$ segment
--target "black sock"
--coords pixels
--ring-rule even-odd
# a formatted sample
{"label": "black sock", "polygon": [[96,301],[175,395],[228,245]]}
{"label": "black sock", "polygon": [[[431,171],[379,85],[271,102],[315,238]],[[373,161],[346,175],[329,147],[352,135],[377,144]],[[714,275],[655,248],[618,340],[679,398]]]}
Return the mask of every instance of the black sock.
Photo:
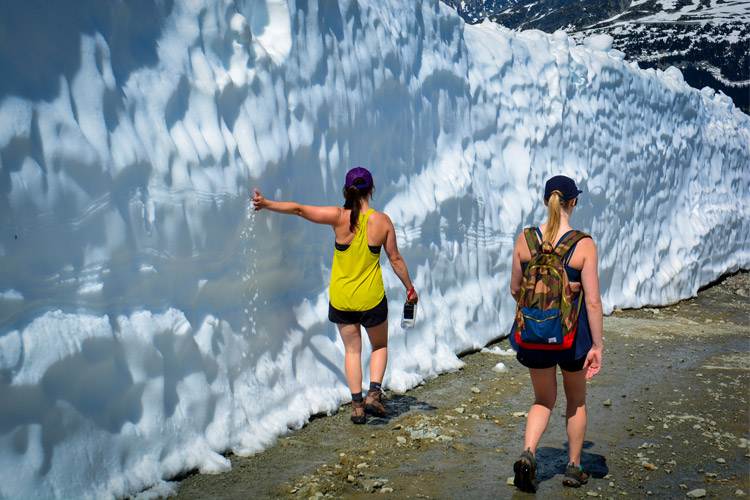
{"label": "black sock", "polygon": [[376,391],[381,391],[381,383],[371,382],[370,381],[370,385],[369,392]]}
{"label": "black sock", "polygon": [[353,401],[358,403],[363,401],[363,397],[362,392],[360,392],[356,394],[352,393],[352,401]]}

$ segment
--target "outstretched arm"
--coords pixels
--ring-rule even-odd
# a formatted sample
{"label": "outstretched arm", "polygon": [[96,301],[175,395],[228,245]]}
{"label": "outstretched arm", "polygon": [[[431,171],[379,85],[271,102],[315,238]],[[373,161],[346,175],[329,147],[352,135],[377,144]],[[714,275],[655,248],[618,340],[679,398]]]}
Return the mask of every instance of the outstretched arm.
{"label": "outstretched arm", "polygon": [[314,223],[334,226],[338,223],[343,213],[342,207],[320,207],[300,204],[295,202],[280,202],[266,199],[256,188],[252,199],[255,211],[259,211],[265,209],[279,213],[297,215]]}
{"label": "outstretched arm", "polygon": [[407,301],[410,303],[417,303],[418,296],[410,278],[407,267],[398,249],[395,231],[391,219],[384,213],[386,224],[386,236],[384,248],[394,271],[405,287],[407,291]]}

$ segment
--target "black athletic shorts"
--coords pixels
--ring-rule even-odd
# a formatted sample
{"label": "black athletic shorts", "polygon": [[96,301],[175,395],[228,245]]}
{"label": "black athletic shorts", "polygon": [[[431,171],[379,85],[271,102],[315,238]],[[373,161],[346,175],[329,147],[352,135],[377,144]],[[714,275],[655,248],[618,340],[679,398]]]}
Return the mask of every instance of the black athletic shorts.
{"label": "black athletic shorts", "polygon": [[338,324],[360,324],[366,328],[374,327],[379,325],[386,321],[388,316],[388,309],[387,298],[384,296],[380,303],[373,308],[366,311],[341,311],[335,308],[329,303],[329,311],[328,315],[329,321]]}
{"label": "black athletic shorts", "polygon": [[569,362],[540,361],[527,357],[522,356],[520,353],[516,355],[517,360],[524,366],[528,368],[539,369],[551,368],[559,364],[561,369],[568,372],[576,372],[582,370],[586,359],[586,355],[576,360]]}

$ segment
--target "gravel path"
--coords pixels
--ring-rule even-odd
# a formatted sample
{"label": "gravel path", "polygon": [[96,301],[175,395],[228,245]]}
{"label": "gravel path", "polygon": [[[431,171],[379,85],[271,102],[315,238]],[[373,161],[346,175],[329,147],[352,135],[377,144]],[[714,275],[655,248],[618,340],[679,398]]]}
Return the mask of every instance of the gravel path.
{"label": "gravel path", "polygon": [[[604,318],[605,348],[602,371],[588,383],[589,425],[581,463],[591,477],[588,484],[579,489],[564,488],[561,483],[567,458],[562,384],[559,378],[558,405],[538,451],[538,498],[742,498],[750,492],[750,276],[742,271],[699,293],[698,297],[668,307],[621,311]],[[437,499],[534,498],[508,484],[513,464],[522,448],[526,412],[533,401],[528,373],[512,356],[483,351],[464,356],[464,369],[441,376],[403,394],[389,393],[386,405],[392,415],[387,419],[371,419],[363,427],[350,424],[348,405],[334,415],[317,418],[265,451],[252,457],[231,456],[233,471],[217,475],[192,474],[179,482],[176,499],[365,499]],[[506,339],[490,347],[490,351],[506,351],[510,347]],[[507,366],[505,371],[493,370],[500,362]]]}

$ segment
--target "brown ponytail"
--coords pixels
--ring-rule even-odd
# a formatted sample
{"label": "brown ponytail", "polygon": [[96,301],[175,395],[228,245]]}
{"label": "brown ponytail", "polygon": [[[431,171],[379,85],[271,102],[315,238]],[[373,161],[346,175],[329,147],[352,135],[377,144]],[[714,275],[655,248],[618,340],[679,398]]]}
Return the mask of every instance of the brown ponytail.
{"label": "brown ponytail", "polygon": [[358,225],[361,206],[361,200],[371,197],[374,190],[374,186],[363,188],[359,188],[354,186],[343,187],[343,193],[345,200],[344,209],[348,209],[351,210],[350,217],[350,224],[349,229],[353,234],[356,230]]}

